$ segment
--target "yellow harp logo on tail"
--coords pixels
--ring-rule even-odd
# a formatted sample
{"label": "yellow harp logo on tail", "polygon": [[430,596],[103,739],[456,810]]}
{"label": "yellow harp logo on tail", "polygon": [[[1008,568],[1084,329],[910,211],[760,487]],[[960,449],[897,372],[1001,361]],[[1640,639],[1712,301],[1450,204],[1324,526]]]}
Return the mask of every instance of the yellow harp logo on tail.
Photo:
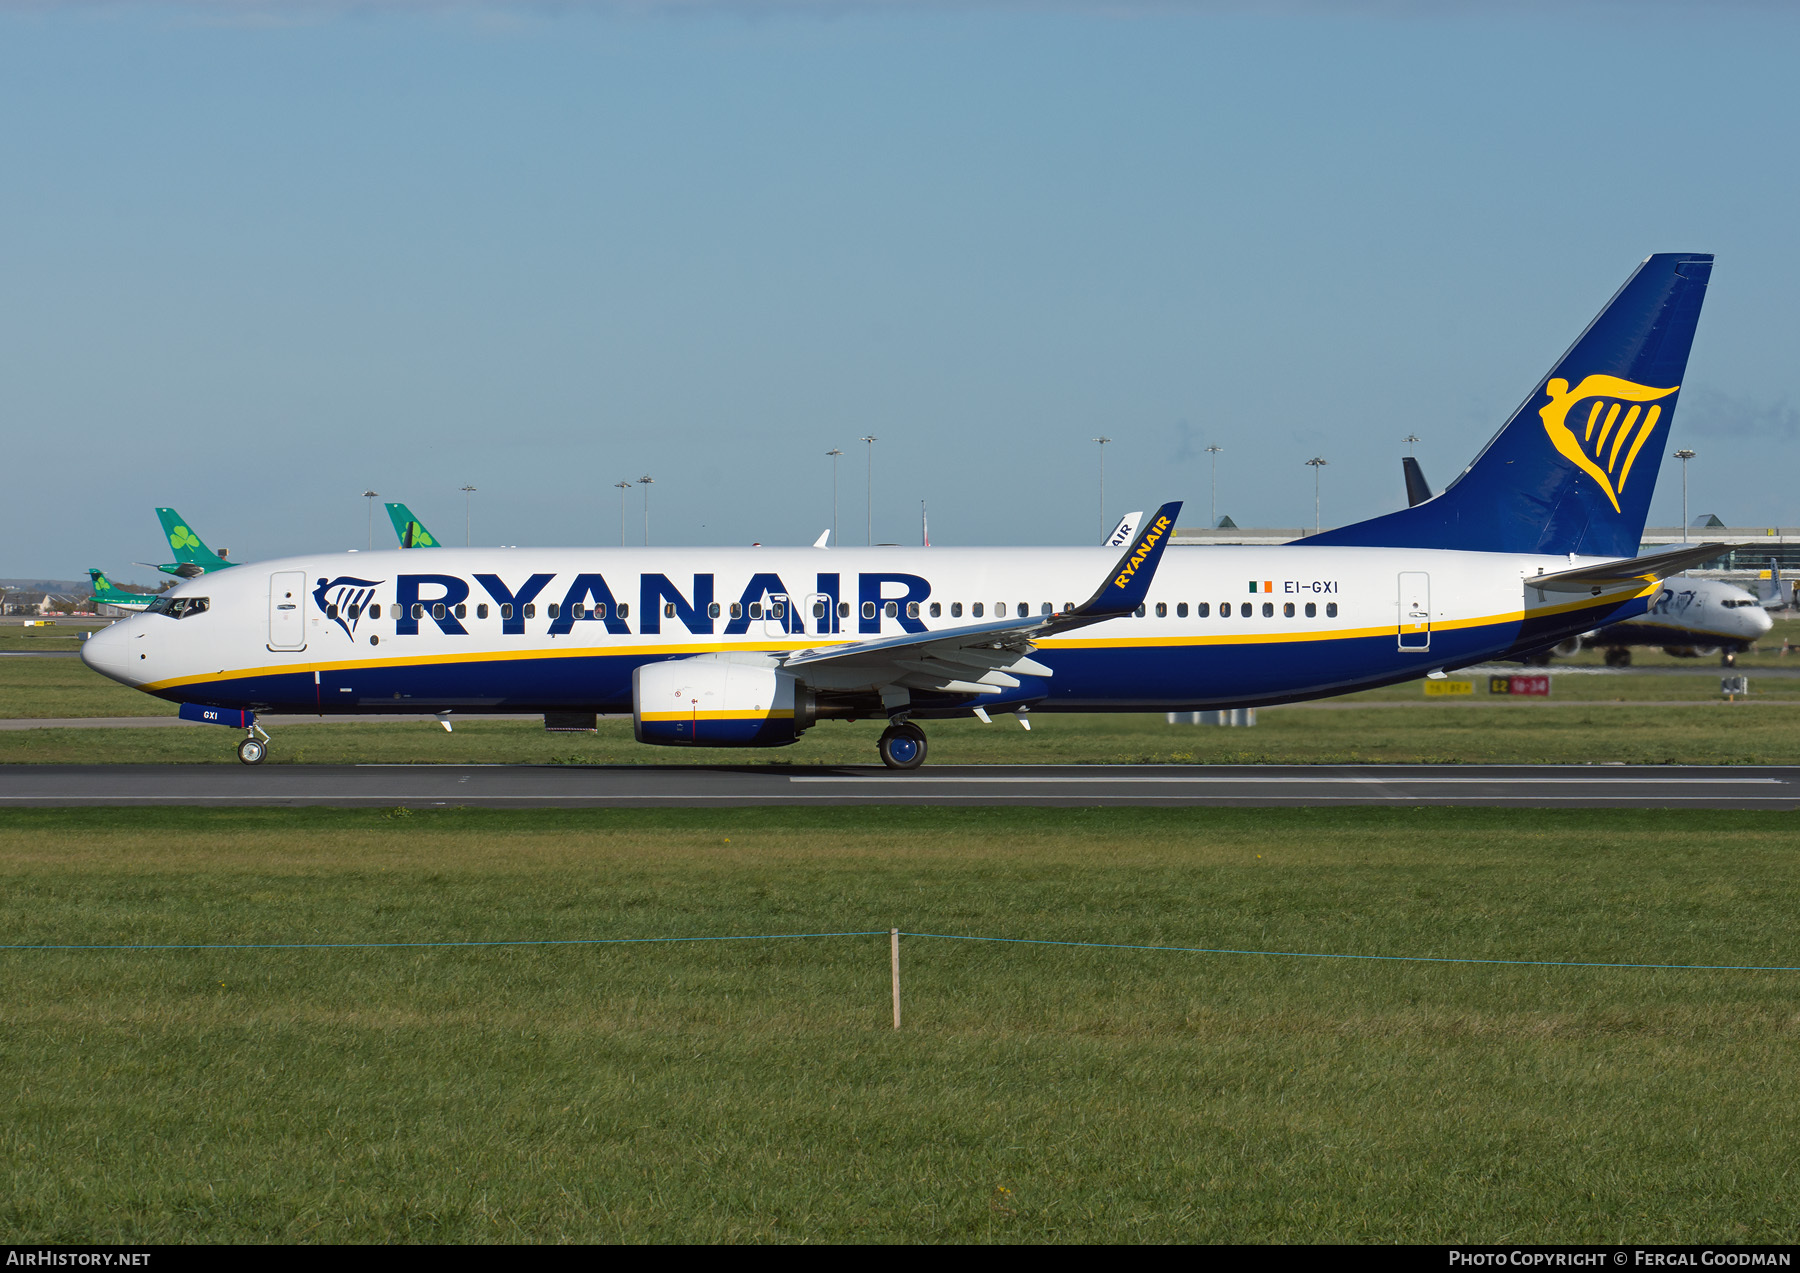
{"label": "yellow harp logo on tail", "polygon": [[1654,431],[1662,413],[1661,405],[1648,405],[1675,392],[1680,386],[1657,389],[1607,375],[1588,375],[1572,391],[1564,378],[1552,378],[1545,387],[1550,401],[1538,411],[1551,441],[1559,452],[1596,480],[1616,511],[1637,455]]}

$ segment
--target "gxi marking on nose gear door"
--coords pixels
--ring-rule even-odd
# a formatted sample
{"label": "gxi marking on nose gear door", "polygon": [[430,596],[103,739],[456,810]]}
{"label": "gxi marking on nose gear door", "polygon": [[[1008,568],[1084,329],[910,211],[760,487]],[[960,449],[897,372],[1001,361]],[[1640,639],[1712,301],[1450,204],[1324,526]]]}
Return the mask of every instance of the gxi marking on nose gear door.
{"label": "gxi marking on nose gear door", "polygon": [[268,649],[275,651],[297,651],[306,649],[304,600],[307,594],[305,588],[305,573],[300,571],[275,572],[270,577]]}
{"label": "gxi marking on nose gear door", "polygon": [[1430,591],[1429,574],[1424,572],[1401,572],[1398,577],[1399,595],[1398,648],[1404,651],[1425,651],[1430,649],[1431,630]]}

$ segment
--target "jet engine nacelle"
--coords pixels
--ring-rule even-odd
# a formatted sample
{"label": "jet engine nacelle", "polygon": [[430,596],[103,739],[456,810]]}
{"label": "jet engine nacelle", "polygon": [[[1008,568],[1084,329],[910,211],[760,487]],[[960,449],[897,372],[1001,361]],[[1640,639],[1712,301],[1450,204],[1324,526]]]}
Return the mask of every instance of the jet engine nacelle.
{"label": "jet engine nacelle", "polygon": [[699,656],[638,666],[633,675],[634,735],[640,743],[679,746],[748,747],[789,745],[814,721],[814,697],[794,676],[763,664],[749,664]]}

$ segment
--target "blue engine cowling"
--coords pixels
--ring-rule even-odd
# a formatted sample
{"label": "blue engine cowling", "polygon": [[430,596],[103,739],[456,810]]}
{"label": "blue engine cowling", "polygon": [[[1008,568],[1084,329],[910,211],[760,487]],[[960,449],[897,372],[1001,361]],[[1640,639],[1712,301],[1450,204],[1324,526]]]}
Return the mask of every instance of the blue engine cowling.
{"label": "blue engine cowling", "polygon": [[677,746],[754,747],[791,745],[813,721],[813,695],[793,676],[765,664],[739,663],[703,656],[638,666],[633,675],[634,735],[640,743]]}

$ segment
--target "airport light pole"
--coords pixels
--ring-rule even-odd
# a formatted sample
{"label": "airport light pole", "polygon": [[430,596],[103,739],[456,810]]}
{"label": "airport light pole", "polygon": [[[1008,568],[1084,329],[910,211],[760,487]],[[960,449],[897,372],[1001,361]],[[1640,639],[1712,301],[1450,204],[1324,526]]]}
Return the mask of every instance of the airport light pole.
{"label": "airport light pole", "polygon": [[868,467],[866,496],[867,518],[867,542],[872,547],[872,465],[873,445],[878,439],[871,435],[865,435],[860,438],[867,445]]}
{"label": "airport light pole", "polygon": [[472,495],[478,488],[472,484],[466,484],[461,488],[465,495],[465,547],[469,547],[471,542],[471,501]]}
{"label": "airport light pole", "polygon": [[1682,462],[1682,504],[1683,542],[1685,546],[1689,541],[1689,522],[1687,469],[1688,461],[1695,457],[1696,453],[1690,449],[1679,449],[1673,455]]}
{"label": "airport light pole", "polygon": [[1211,459],[1211,502],[1209,514],[1209,527],[1217,527],[1216,493],[1217,455],[1224,449],[1216,445],[1208,445],[1205,449]]}
{"label": "airport light pole", "polygon": [[613,484],[617,488],[621,490],[621,547],[625,546],[626,538],[626,496],[633,483],[627,479]]}
{"label": "airport light pole", "polygon": [[838,461],[842,453],[840,449],[834,448],[825,452],[832,460],[832,470],[833,514],[831,543],[833,547],[838,546],[838,512],[839,508],[838,493]]}
{"label": "airport light pole", "polygon": [[1409,456],[1414,456],[1414,445],[1421,440],[1417,435],[1409,434],[1402,440],[1408,444],[1409,450]]}
{"label": "airport light pole", "polygon": [[1101,520],[1102,543],[1106,542],[1109,528],[1105,525],[1106,519],[1104,495],[1104,447],[1113,440],[1107,436],[1098,436],[1090,440],[1099,445],[1099,509]]}
{"label": "airport light pole", "polygon": [[368,501],[368,549],[372,551],[372,518],[373,500],[379,496],[379,492],[369,489],[362,493]]}
{"label": "airport light pole", "polygon": [[648,475],[642,475],[636,482],[644,487],[644,544],[647,548],[650,542],[649,495],[649,488],[654,482],[654,478]]}
{"label": "airport light pole", "polygon": [[1325,459],[1315,456],[1304,463],[1308,466],[1313,467],[1315,474],[1315,534],[1320,532],[1320,470],[1329,463]]}

